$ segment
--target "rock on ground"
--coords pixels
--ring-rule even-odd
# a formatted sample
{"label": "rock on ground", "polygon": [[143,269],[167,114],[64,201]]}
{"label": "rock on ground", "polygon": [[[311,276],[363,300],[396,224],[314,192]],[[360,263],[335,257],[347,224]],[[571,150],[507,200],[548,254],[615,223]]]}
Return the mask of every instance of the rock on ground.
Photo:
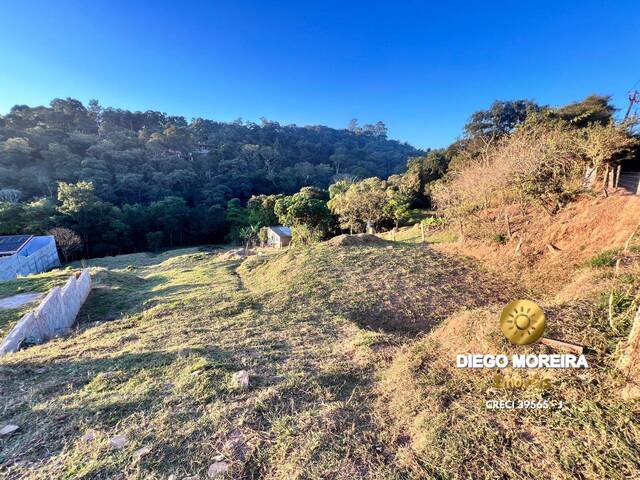
{"label": "rock on ground", "polygon": [[0,436],[10,435],[19,429],[19,426],[11,424],[7,424],[9,425],[6,425],[0,429]]}
{"label": "rock on ground", "polygon": [[149,453],[150,453],[151,449],[150,447],[142,447],[134,453],[134,458],[138,460]]}
{"label": "rock on ground", "polygon": [[249,386],[249,375],[248,371],[244,370],[243,370],[236,372],[234,375],[234,380],[239,387],[244,388],[248,388]]}
{"label": "rock on ground", "polygon": [[229,468],[229,463],[222,461],[216,462],[210,465],[208,469],[207,474],[208,478],[216,478],[225,473]]}
{"label": "rock on ground", "polygon": [[95,431],[91,430],[87,432],[81,437],[82,442],[83,441],[86,442],[90,442],[94,440],[96,436],[96,435]]}
{"label": "rock on ground", "polygon": [[118,435],[113,437],[110,440],[112,447],[117,449],[121,449],[125,447],[127,443],[127,438],[121,435]]}

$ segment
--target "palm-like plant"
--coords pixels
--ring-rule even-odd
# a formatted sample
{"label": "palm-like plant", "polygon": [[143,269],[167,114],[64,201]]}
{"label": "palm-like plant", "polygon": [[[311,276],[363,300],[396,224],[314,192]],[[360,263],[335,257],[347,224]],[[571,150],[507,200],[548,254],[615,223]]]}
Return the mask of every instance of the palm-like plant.
{"label": "palm-like plant", "polygon": [[260,226],[256,224],[257,225],[250,225],[243,227],[239,230],[239,236],[243,239],[245,246],[245,255],[246,255],[251,244],[254,244],[258,237],[259,229],[260,231]]}

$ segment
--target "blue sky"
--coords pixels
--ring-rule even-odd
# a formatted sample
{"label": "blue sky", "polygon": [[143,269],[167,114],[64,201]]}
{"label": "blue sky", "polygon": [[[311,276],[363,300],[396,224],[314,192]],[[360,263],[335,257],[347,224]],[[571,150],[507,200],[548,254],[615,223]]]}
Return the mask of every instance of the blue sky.
{"label": "blue sky", "polygon": [[392,137],[423,147],[445,146],[459,136],[469,113],[486,107],[495,99],[530,98],[544,104],[558,105],[595,93],[612,95],[618,108],[626,108],[626,94],[632,87],[640,88],[640,18],[637,1],[497,2],[276,2],[194,2],[10,1],[0,0],[0,113],[5,113],[15,104],[42,105],[56,97],[97,98],[104,105],[139,110],[154,109],[172,114],[229,121],[239,117],[256,121],[263,116],[282,123],[323,124],[343,129],[352,117],[366,123],[384,120]]}

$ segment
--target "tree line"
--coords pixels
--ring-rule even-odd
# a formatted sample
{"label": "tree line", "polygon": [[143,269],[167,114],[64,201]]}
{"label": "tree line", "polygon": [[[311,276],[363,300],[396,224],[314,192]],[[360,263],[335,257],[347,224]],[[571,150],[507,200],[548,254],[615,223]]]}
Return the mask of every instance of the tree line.
{"label": "tree line", "polygon": [[386,126],[381,122],[359,126],[354,119],[345,130],[316,126],[283,125],[263,118],[260,124],[242,121],[220,122],[199,118],[191,120],[155,111],[137,112],[101,106],[96,100],[84,106],[79,100],[55,99],[46,107],[14,106],[9,113],[0,117],[0,234],[30,233],[42,234],[55,227],[71,229],[81,237],[84,256],[99,256],[182,245],[219,242],[238,237],[233,208],[258,195],[293,195],[303,187],[325,188],[339,180],[376,176],[382,178],[404,171],[408,159],[423,153],[407,144],[388,139]]}
{"label": "tree line", "polygon": [[[316,241],[342,232],[352,233],[391,229],[402,225],[411,218],[411,208],[436,208],[440,218],[459,225],[461,238],[468,231],[475,235],[486,233],[504,238],[510,235],[509,223],[515,207],[521,213],[532,206],[552,215],[577,195],[588,190],[606,189],[615,167],[640,155],[635,118],[616,122],[610,97],[591,95],[583,100],[559,107],[541,106],[530,100],[496,101],[488,109],[473,113],[464,128],[464,135],[446,148],[429,150],[424,154],[409,159],[405,172],[387,178],[339,179],[325,190],[305,187],[295,194],[252,197],[244,210],[237,203],[234,217],[229,219],[238,238],[251,242],[260,240],[260,229],[278,222],[293,227],[294,242]],[[584,173],[593,172],[590,181]]]}
{"label": "tree line", "polygon": [[188,123],[181,117],[171,117],[158,112],[132,112],[101,107],[94,101],[86,107],[76,100],[54,100],[49,107],[14,107],[0,122],[0,234],[45,232],[56,226],[56,239],[76,232],[84,255],[95,256],[192,244],[228,241],[255,243],[265,239],[265,227],[276,224],[292,226],[296,243],[314,242],[342,232],[379,231],[401,226],[410,219],[412,209],[437,207],[445,218],[458,224],[463,235],[463,221],[479,233],[480,212],[492,207],[508,220],[510,206],[537,206],[552,214],[585,188],[584,169],[595,171],[593,185],[605,186],[615,165],[639,156],[633,119],[616,123],[610,97],[593,95],[561,107],[542,106],[530,100],[496,101],[487,109],[471,114],[461,137],[446,148],[423,151],[388,139],[383,122],[359,127],[355,120],[344,130],[316,127],[285,126],[263,119],[261,125],[239,121],[227,123],[196,119]]}

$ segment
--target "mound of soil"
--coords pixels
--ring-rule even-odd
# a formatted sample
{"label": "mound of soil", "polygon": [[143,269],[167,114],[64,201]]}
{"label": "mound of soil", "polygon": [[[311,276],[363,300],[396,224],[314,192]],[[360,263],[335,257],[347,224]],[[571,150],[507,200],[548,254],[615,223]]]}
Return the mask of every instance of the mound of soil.
{"label": "mound of soil", "polygon": [[337,236],[327,241],[326,244],[333,246],[351,246],[374,245],[381,245],[385,243],[385,241],[374,235],[365,233],[359,234],[352,234],[354,235],[345,234]]}

